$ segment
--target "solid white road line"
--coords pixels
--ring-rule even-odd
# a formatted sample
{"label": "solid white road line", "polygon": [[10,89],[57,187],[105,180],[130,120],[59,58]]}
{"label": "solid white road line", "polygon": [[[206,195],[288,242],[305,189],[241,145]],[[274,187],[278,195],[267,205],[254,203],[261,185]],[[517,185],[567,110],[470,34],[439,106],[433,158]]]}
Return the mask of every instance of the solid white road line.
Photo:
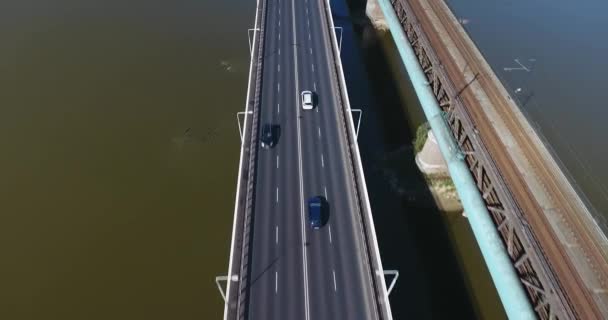
{"label": "solid white road line", "polygon": [[[305,319],[310,320],[308,284],[307,256],[306,247],[306,234],[304,212],[303,178],[302,161],[301,133],[300,114],[300,108],[296,108],[297,112],[298,151],[298,164],[299,174],[300,208],[302,247],[303,262],[304,278],[303,276],[304,286],[305,312]],[[297,43],[296,29],[295,2],[299,0],[292,0],[292,31],[294,43]],[[296,46],[293,47],[295,78],[295,86],[296,92],[299,92],[297,55]],[[299,102],[297,94],[295,98],[297,106]]]}
{"label": "solid white road line", "polygon": [[278,244],[278,226],[275,226],[275,243]]}
{"label": "solid white road line", "polygon": [[[275,271],[275,295],[278,291],[278,271]],[[334,277],[334,281],[335,283],[335,279]]]}
{"label": "solid white road line", "polygon": [[324,166],[324,157],[322,153],[321,155],[321,162],[323,168]]}
{"label": "solid white road line", "polygon": [[331,229],[331,225],[328,225],[329,235],[329,239],[331,244],[332,242],[332,236]]}
{"label": "solid white road line", "polygon": [[337,293],[336,277],[335,274],[335,270],[332,270],[333,276],[334,289]]}
{"label": "solid white road line", "polygon": [[276,164],[278,170],[279,167],[279,155],[277,155],[276,160]]}

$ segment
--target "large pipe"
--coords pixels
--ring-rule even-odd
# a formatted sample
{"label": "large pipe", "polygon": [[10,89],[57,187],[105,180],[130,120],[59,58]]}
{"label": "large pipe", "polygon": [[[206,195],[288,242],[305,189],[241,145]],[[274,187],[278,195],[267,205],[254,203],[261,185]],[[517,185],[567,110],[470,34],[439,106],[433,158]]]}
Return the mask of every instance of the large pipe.
{"label": "large pipe", "polygon": [[458,148],[452,137],[451,132],[442,116],[441,110],[437,102],[414,52],[406,36],[389,0],[377,0],[388,23],[389,28],[398,50],[430,126],[437,140],[441,152],[447,163],[449,172],[454,182],[475,237],[479,246],[507,315],[511,319],[536,319],[535,313],[525,292],[518,276],[515,271],[509,256],[466,164],[458,152]]}

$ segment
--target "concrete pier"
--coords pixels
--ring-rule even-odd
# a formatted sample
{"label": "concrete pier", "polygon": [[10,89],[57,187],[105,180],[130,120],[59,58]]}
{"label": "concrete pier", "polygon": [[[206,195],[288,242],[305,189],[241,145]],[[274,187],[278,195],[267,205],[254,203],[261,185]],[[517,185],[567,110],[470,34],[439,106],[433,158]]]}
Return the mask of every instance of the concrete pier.
{"label": "concrete pier", "polygon": [[382,31],[388,31],[389,27],[387,23],[383,13],[379,5],[378,0],[368,0],[366,6],[366,14],[375,28]]}
{"label": "concrete pier", "polygon": [[417,165],[421,172],[428,176],[449,176],[447,165],[442,155],[433,132],[429,131],[427,135],[427,139],[422,149],[416,156],[415,160]]}

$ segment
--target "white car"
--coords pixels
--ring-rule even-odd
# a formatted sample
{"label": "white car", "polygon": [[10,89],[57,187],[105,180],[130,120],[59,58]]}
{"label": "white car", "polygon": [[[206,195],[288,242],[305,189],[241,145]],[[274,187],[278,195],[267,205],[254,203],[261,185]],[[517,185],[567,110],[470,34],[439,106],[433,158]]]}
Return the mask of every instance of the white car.
{"label": "white car", "polygon": [[305,110],[309,110],[313,109],[314,105],[313,104],[313,93],[310,91],[302,91],[301,94],[302,104],[302,108]]}

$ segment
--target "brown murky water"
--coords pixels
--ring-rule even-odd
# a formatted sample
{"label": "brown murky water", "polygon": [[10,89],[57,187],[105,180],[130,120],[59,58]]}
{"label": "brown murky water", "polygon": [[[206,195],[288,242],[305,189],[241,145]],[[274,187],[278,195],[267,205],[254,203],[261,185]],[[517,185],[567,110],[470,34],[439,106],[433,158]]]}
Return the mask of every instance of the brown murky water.
{"label": "brown murky water", "polygon": [[255,2],[246,0],[220,1],[10,0],[0,3],[0,253],[0,319],[220,319],[223,303],[212,279],[227,270],[239,146],[235,115],[244,105],[248,67],[247,28],[253,23]]}

